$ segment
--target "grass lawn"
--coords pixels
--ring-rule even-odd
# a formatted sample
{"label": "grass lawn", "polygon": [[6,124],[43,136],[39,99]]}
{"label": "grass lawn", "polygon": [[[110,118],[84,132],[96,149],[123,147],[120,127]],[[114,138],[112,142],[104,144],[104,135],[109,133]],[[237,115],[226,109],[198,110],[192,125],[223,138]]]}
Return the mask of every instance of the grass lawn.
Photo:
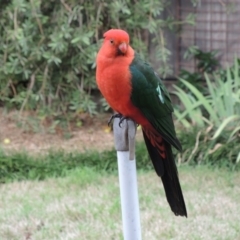
{"label": "grass lawn", "polygon": [[[122,239],[122,227],[117,174],[98,173],[88,168],[73,170],[66,178],[51,178],[44,181],[26,181],[9,183],[0,185],[0,239],[7,240],[54,240],[83,239],[90,240],[109,240]],[[240,181],[239,172],[231,172],[226,170],[210,169],[206,167],[179,167],[180,177],[188,211],[189,218],[175,217],[168,205],[165,198],[162,185],[153,171],[145,172],[139,172],[138,176],[142,231],[142,239],[154,240],[160,239],[203,240],[240,240]]]}

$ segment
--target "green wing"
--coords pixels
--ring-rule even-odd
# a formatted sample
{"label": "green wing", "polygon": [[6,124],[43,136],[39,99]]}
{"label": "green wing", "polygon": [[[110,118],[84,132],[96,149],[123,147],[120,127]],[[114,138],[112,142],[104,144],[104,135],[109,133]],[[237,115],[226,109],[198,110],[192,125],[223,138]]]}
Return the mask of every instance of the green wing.
{"label": "green wing", "polygon": [[160,79],[154,71],[149,64],[140,59],[136,54],[134,59],[130,66],[130,69],[132,77],[131,81],[132,83],[132,91],[131,98],[132,102],[143,114],[164,139],[176,148],[176,149],[181,150],[181,145],[177,138],[172,117],[173,108],[172,106],[170,97],[165,87]]}

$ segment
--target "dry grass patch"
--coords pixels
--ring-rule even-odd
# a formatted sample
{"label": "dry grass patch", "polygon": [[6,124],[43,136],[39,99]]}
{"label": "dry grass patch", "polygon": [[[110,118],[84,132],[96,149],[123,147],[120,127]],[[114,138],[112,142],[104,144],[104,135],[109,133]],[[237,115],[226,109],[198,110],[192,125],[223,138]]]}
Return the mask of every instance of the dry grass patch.
{"label": "dry grass patch", "polygon": [[[50,179],[40,182],[35,181],[17,182],[0,185],[0,239],[18,240],[23,239],[45,240],[74,239],[88,240],[103,239],[109,240],[122,239],[122,230],[118,183],[118,176],[97,173],[90,169],[77,169],[65,178]],[[240,230],[239,226],[240,218],[240,205],[239,201],[240,191],[240,180],[237,173],[221,170],[210,170],[205,167],[193,168],[185,167],[180,169],[181,181],[187,205],[189,217],[185,218],[175,217],[170,210],[166,201],[160,180],[156,177],[154,172],[140,172],[138,178],[141,213],[142,233],[143,239],[166,239],[183,240],[187,239],[224,240],[240,239]]]}

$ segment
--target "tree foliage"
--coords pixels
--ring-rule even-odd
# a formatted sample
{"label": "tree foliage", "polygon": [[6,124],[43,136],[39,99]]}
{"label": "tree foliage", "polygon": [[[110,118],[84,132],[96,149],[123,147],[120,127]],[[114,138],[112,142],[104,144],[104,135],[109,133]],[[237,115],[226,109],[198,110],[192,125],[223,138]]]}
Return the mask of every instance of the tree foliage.
{"label": "tree foliage", "polygon": [[[21,110],[36,110],[44,114],[59,116],[71,112],[77,113],[86,111],[92,114],[96,112],[96,102],[92,101],[91,91],[95,89],[95,59],[100,40],[103,32],[110,28],[122,28],[128,31],[132,38],[132,46],[143,55],[146,55],[152,42],[156,45],[156,61],[161,62],[159,72],[166,75],[171,70],[167,64],[170,52],[166,49],[163,30],[167,27],[172,29],[181,23],[175,21],[171,13],[167,19],[161,18],[162,14],[168,6],[169,2],[165,0],[141,0],[137,1],[129,0],[106,1],[62,0],[58,1],[22,0],[10,0],[1,2],[0,22],[0,104],[9,107],[16,107]],[[187,21],[192,22],[191,17]]]}

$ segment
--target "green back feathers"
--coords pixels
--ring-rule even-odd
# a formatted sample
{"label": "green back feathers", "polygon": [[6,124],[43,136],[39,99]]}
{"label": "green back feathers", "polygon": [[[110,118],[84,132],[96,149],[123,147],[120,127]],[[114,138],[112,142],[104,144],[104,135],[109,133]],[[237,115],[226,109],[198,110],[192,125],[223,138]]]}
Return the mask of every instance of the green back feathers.
{"label": "green back feathers", "polygon": [[172,117],[173,108],[171,102],[170,97],[166,89],[161,80],[157,75],[149,64],[140,59],[136,54],[130,66],[132,89],[131,99],[134,105],[138,108],[153,126],[161,135],[164,139],[175,147],[179,150],[181,150],[181,145],[176,137],[176,135]]}

